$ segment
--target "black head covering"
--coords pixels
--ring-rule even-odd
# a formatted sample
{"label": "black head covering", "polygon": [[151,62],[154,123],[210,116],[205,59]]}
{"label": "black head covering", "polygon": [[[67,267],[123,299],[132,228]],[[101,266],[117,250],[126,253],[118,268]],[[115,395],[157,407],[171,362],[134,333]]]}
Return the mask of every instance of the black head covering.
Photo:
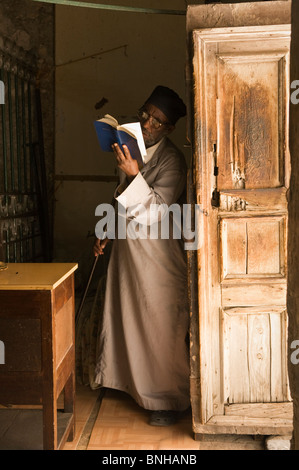
{"label": "black head covering", "polygon": [[168,119],[171,124],[174,125],[178,119],[186,115],[186,107],[184,103],[177,93],[171,89],[167,87],[159,85],[154,90],[146,102],[154,105],[160,109],[165,115]]}

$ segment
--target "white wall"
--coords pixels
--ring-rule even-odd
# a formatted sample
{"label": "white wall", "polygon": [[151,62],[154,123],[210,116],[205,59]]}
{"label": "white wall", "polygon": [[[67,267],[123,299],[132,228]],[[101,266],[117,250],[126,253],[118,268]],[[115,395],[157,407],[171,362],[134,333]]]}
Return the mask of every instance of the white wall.
{"label": "white wall", "polygon": [[[101,152],[93,126],[93,120],[107,113],[114,115],[121,122],[129,122],[157,84],[165,85],[174,89],[185,99],[185,71],[186,53],[185,16],[165,15],[108,11],[74,7],[56,6],[56,150],[55,155],[56,175],[116,175],[116,167],[113,155]],[[111,201],[115,183],[80,181],[56,181],[56,202],[54,244],[55,248],[55,259],[64,261],[85,259],[92,246],[92,239],[87,237],[89,233],[93,233],[96,221],[94,214],[95,209],[98,204]],[[185,0],[166,0],[162,1],[138,1],[138,6],[159,9],[186,10]],[[172,139],[185,153],[188,162],[189,150],[183,147],[186,143],[186,117],[178,123]],[[104,97],[109,101],[102,109],[97,111],[94,105]],[[118,4],[137,6],[136,2],[123,1]],[[91,58],[87,57],[98,52],[102,54]]]}

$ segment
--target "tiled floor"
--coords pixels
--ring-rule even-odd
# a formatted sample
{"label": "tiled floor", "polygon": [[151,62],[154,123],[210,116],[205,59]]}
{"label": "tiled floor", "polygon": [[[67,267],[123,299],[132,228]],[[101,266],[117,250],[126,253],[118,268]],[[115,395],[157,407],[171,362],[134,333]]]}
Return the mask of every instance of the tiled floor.
{"label": "tiled floor", "polygon": [[184,416],[179,422],[174,425],[167,427],[161,427],[151,426],[148,424],[149,412],[141,408],[127,395],[121,392],[106,390],[87,448],[89,450],[215,450],[220,449],[224,450],[228,449],[243,450],[263,450],[263,439],[254,439],[249,436],[216,436],[212,439],[201,442],[194,441],[192,431],[192,420],[191,411]]}
{"label": "tiled floor", "polygon": [[[77,386],[76,409],[76,431],[74,441],[66,443],[64,450],[100,450],[104,451],[135,450],[234,450],[264,450],[264,441],[262,437],[254,439],[250,436],[214,436],[200,442],[193,440],[191,412],[186,414],[179,422],[172,426],[166,427],[156,427],[148,425],[149,412],[141,408],[127,395],[121,392],[109,390],[103,392],[97,391],[92,391],[89,387]],[[0,409],[0,449],[31,449],[35,450],[42,449],[42,427],[41,410],[10,410]]]}

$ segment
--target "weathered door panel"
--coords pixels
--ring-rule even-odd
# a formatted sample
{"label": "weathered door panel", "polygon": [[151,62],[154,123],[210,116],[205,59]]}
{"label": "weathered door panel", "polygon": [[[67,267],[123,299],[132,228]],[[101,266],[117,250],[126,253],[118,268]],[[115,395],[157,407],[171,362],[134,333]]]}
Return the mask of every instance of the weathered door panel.
{"label": "weathered door panel", "polygon": [[[240,406],[245,407],[247,416],[258,416],[257,405],[261,404],[266,416],[265,405],[273,416],[274,403],[290,402],[288,386],[286,340],[287,323],[286,304],[286,290],[287,192],[289,175],[288,124],[290,26],[268,26],[195,30],[193,34],[194,47],[195,123],[195,137],[197,198],[204,215],[200,236],[203,242],[198,254],[199,346],[201,424],[219,424],[229,414],[228,407],[239,407],[237,413],[240,420]],[[255,427],[245,426],[247,432]]]}
{"label": "weathered door panel", "polygon": [[229,404],[239,403],[263,403],[284,402],[288,400],[288,384],[286,378],[286,348],[281,348],[282,342],[286,340],[286,311],[276,307],[270,308],[255,307],[249,308],[233,307],[221,311],[222,317],[224,366],[223,375],[224,396]]}
{"label": "weathered door panel", "polygon": [[284,182],[284,134],[283,130],[284,124],[280,106],[284,102],[285,66],[287,52],[275,53],[248,54],[244,53],[232,55],[225,53],[217,55],[218,79],[219,87],[218,91],[219,109],[218,123],[219,127],[218,142],[218,164],[220,169],[218,177],[218,189],[251,189],[280,187]]}
{"label": "weathered door panel", "polygon": [[257,278],[263,279],[270,278],[276,278],[285,279],[286,269],[286,255],[285,250],[286,228],[286,218],[280,215],[276,216],[240,217],[227,217],[221,216],[220,222],[221,262],[221,281],[224,282],[229,279],[234,279],[247,280]]}

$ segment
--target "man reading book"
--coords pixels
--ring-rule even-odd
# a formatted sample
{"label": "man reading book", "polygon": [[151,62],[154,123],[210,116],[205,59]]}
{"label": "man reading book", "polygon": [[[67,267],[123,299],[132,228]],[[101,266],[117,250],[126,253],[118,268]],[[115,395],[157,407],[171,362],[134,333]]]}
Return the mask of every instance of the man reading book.
{"label": "man reading book", "polygon": [[[189,408],[189,360],[186,340],[189,325],[186,260],[182,240],[174,238],[170,229],[168,239],[160,237],[151,237],[149,224],[161,224],[165,208],[179,202],[184,193],[186,178],[186,165],[183,153],[169,140],[169,135],[174,131],[177,120],[186,115],[186,108],[180,97],[172,90],[163,86],[157,86],[140,110],[138,114],[147,151],[143,168],[139,169],[136,160],[132,159],[128,148],[114,144],[113,149],[120,172],[120,183],[115,192],[116,201],[124,208],[128,223],[134,219],[145,226],[147,237],[128,237],[113,240],[113,244],[108,269],[102,329],[98,340],[99,354],[96,370],[95,381],[102,386],[128,392],[141,407],[151,411],[149,423],[153,425],[169,425],[175,422],[180,412]],[[108,241],[107,237],[103,240],[97,239],[94,246],[94,255],[101,255]],[[141,216],[135,209],[139,206],[143,208]]]}

